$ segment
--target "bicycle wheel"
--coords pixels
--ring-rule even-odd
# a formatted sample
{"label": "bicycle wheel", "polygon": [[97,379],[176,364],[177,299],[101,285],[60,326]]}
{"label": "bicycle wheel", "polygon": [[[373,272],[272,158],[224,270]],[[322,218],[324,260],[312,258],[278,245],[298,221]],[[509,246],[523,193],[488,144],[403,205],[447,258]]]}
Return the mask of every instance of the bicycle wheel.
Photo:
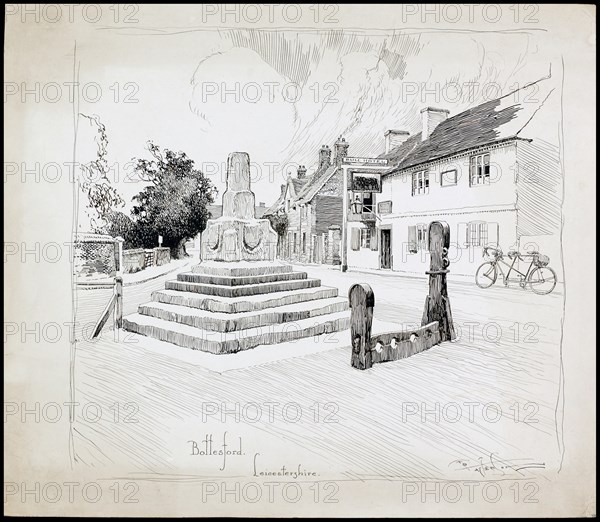
{"label": "bicycle wheel", "polygon": [[530,274],[528,279],[528,283],[534,293],[542,295],[550,293],[555,287],[557,283],[557,278],[556,274],[552,268],[547,266],[545,267],[539,267],[534,269]]}
{"label": "bicycle wheel", "polygon": [[497,269],[495,264],[491,262],[486,262],[481,265],[477,270],[475,277],[476,283],[480,288],[488,288],[494,284],[497,278]]}

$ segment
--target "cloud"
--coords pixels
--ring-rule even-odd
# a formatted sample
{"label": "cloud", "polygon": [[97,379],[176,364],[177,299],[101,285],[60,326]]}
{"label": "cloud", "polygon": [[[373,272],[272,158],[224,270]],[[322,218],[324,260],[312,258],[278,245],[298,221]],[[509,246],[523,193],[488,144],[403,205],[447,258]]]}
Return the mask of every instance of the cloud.
{"label": "cloud", "polygon": [[[271,32],[232,30],[224,33],[221,50],[200,62],[193,78],[194,91],[191,106],[201,123],[203,131],[210,143],[227,144],[228,150],[247,150],[255,161],[276,161],[282,165],[276,184],[280,183],[288,172],[290,163],[300,163],[315,168],[319,146],[332,143],[342,134],[350,144],[350,155],[375,155],[383,151],[383,134],[388,129],[408,130],[412,135],[420,130],[419,110],[425,106],[437,106],[449,109],[452,115],[511,91],[547,74],[549,61],[539,54],[529,35],[506,35],[461,33],[404,35],[397,33],[359,34],[350,32],[330,31],[325,33]],[[275,198],[279,189],[263,185]]]}

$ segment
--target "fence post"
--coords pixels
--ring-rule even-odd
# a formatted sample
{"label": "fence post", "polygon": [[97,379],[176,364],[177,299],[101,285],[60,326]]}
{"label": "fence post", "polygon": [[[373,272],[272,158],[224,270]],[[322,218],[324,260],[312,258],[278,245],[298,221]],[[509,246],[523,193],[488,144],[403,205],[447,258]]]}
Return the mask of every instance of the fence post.
{"label": "fence post", "polygon": [[355,368],[364,370],[372,367],[371,340],[371,331],[373,315],[374,301],[374,294],[370,286],[365,283],[360,283],[352,286],[349,291],[349,303],[351,310],[351,342],[352,348],[351,365]]}
{"label": "fence post", "polygon": [[123,270],[123,247],[124,239],[120,236],[115,238],[116,254],[116,267],[117,265],[115,280],[115,294],[116,298],[115,309],[115,327],[118,329],[122,328],[123,310],[123,276],[122,278]]}
{"label": "fence post", "polygon": [[115,262],[116,276],[123,274],[123,245],[124,239],[119,236],[114,239],[114,245],[115,249],[114,250]]}
{"label": "fence post", "polygon": [[456,335],[454,330],[446,279],[449,265],[448,252],[450,244],[450,229],[446,222],[435,221],[430,223],[428,230],[430,261],[430,270],[425,273],[429,275],[429,294],[426,299],[422,321],[422,326],[437,320],[439,324],[440,337],[442,342],[455,339]]}

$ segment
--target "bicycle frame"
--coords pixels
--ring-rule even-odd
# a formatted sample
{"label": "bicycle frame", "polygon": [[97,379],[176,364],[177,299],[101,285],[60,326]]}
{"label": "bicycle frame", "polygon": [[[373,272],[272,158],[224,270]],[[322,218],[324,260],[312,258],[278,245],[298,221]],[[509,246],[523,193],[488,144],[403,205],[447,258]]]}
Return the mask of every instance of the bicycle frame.
{"label": "bicycle frame", "polygon": [[[509,282],[518,282],[522,284],[526,281],[529,275],[534,264],[533,256],[530,264],[528,268],[526,273],[523,273],[516,268],[514,266],[517,260],[523,257],[516,255],[513,259],[510,265],[505,261],[501,258],[496,260],[495,264],[500,270],[504,279],[504,283],[506,284]],[[509,277],[513,271],[519,274],[520,277],[511,279]],[[508,272],[505,274],[500,262],[509,268]]]}

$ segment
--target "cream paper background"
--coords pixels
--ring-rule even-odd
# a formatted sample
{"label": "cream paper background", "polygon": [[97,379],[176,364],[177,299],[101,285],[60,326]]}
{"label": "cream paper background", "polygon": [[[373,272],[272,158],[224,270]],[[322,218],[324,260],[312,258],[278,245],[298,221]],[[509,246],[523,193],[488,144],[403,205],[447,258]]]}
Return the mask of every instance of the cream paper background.
{"label": "cream paper background", "polygon": [[[487,502],[460,502],[455,505],[417,502],[399,503],[397,484],[382,480],[341,483],[337,504],[275,503],[202,505],[197,484],[182,482],[143,482],[136,505],[103,500],[97,504],[83,501],[48,503],[5,502],[6,515],[239,516],[588,516],[595,514],[595,288],[596,276],[595,241],[596,138],[595,133],[595,7],[579,5],[539,5],[535,29],[544,29],[544,51],[564,61],[562,118],[565,184],[563,245],[566,274],[566,311],[564,319],[564,464],[559,475],[548,475],[538,494],[539,504],[495,504]],[[31,176],[23,183],[19,176],[6,176],[7,162],[47,165],[73,161],[73,107],[65,95],[56,103],[21,103],[18,96],[6,96],[6,82],[69,82],[73,78],[73,44],[90,56],[104,51],[94,47],[95,32],[115,25],[109,5],[102,5],[102,19],[97,25],[83,20],[75,6],[73,23],[64,19],[54,24],[30,16],[23,22],[18,11],[24,4],[9,4],[5,18],[4,63],[5,84],[4,149],[5,154],[4,219],[5,244],[69,243],[73,225],[73,187],[64,174],[55,184]],[[62,417],[57,423],[5,423],[5,483],[89,482],[102,481],[104,492],[121,475],[108,476],[71,466],[68,418]],[[22,263],[17,256],[5,256],[4,324],[67,324],[72,320],[71,266],[66,248],[58,262],[34,261],[31,255]],[[54,344],[29,335],[24,344],[15,336],[5,337],[4,400],[30,404],[43,401],[68,402],[72,396],[69,384],[70,346],[67,326]],[[451,23],[415,17],[404,23],[400,5],[339,5],[335,24],[302,22],[303,27],[327,30],[334,28],[509,31],[530,26],[513,23],[507,5],[502,5],[505,15],[494,26],[478,17]],[[155,6],[139,4],[137,27],[200,27],[211,30],[249,26],[243,21],[222,23],[217,16],[202,24],[199,6]],[[272,24],[266,17],[252,24],[252,28],[299,28],[278,16]],[[139,95],[150,111],[161,111],[167,100],[148,100]],[[446,54],[435,57],[442,63],[461,61],[450,46]],[[175,43],[164,36],[165,53]],[[157,70],[155,82],[170,71]],[[161,45],[152,44],[151,53],[161,52]],[[105,73],[102,69],[96,71],[99,78]]]}

